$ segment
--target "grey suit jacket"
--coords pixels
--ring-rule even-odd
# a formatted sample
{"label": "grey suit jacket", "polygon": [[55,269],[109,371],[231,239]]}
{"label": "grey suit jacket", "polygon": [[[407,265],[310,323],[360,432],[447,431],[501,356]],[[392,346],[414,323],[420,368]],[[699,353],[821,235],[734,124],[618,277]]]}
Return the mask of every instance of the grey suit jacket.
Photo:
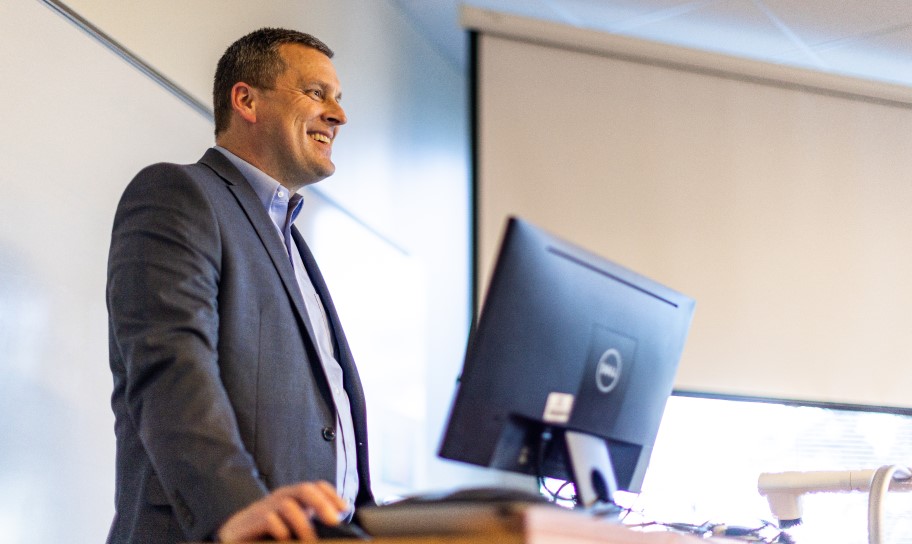
{"label": "grey suit jacket", "polygon": [[[321,479],[336,482],[335,408],[316,350],[314,338],[287,253],[269,217],[247,181],[220,152],[210,148],[199,162],[191,165],[157,164],[142,170],[126,188],[115,216],[108,268],[109,351],[114,387],[112,397],[117,445],[115,516],[107,542],[170,542],[207,539],[233,513],[277,487],[295,482]],[[360,485],[358,504],[372,503],[368,465],[366,421],[363,390],[334,306],[315,262],[299,233],[294,229],[294,239],[331,322],[337,358],[343,369],[355,425]]]}

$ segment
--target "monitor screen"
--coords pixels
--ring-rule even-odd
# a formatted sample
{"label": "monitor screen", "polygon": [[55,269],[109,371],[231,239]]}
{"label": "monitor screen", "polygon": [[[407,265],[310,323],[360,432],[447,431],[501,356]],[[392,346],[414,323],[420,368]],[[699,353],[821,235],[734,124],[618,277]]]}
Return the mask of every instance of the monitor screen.
{"label": "monitor screen", "polygon": [[478,321],[472,332],[461,376],[439,453],[441,457],[514,472],[572,480],[565,437],[569,430],[605,441],[618,490],[639,492],[691,321],[694,300],[562,240],[518,218],[508,220],[500,251]]}

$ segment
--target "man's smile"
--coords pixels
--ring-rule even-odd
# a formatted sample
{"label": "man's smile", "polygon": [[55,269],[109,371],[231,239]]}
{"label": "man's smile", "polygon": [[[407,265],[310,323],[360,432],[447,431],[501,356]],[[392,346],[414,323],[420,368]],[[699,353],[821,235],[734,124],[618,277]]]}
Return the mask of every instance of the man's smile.
{"label": "man's smile", "polygon": [[326,134],[320,133],[310,133],[310,137],[315,141],[324,143],[328,144],[332,144],[332,138]]}

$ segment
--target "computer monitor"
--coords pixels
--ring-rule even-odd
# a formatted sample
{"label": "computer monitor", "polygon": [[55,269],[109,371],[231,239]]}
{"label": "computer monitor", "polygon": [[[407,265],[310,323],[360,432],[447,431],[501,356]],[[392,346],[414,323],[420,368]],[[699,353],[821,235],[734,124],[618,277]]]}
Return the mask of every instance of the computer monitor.
{"label": "computer monitor", "polygon": [[[639,492],[689,329],[694,306],[694,300],[554,236],[520,219],[509,219],[478,322],[472,332],[461,375],[439,453],[440,457],[503,470],[574,481],[578,490],[595,486],[601,500],[612,502],[613,489]],[[579,438],[590,450],[594,443],[596,464],[601,460],[605,474],[571,463],[571,456],[579,456]],[[606,497],[591,478],[615,480]]]}

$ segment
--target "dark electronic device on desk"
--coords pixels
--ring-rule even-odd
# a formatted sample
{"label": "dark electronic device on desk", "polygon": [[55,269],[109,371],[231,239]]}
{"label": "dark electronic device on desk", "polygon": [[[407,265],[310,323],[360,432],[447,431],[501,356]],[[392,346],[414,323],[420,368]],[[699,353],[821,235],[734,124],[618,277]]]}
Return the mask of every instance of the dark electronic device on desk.
{"label": "dark electronic device on desk", "polygon": [[356,523],[349,523],[343,522],[336,525],[329,525],[317,519],[312,519],[311,523],[318,538],[322,540],[325,539],[348,539],[371,540],[371,537]]}
{"label": "dark electronic device on desk", "polygon": [[[501,470],[573,481],[579,504],[589,510],[613,511],[615,490],[639,492],[689,328],[694,307],[694,300],[555,237],[517,218],[509,219],[480,317],[472,334],[439,456]],[[355,516],[371,535],[415,533],[414,524],[436,533],[464,532],[466,524],[497,526],[524,504],[533,504],[543,497],[488,488],[424,496],[374,508],[361,508]]]}
{"label": "dark electronic device on desk", "polygon": [[692,299],[551,235],[519,219],[510,218],[477,326],[473,333],[440,452],[440,457],[540,477],[551,477],[574,482],[578,498],[585,507],[612,502],[615,490],[639,492],[690,326],[694,305]]}

